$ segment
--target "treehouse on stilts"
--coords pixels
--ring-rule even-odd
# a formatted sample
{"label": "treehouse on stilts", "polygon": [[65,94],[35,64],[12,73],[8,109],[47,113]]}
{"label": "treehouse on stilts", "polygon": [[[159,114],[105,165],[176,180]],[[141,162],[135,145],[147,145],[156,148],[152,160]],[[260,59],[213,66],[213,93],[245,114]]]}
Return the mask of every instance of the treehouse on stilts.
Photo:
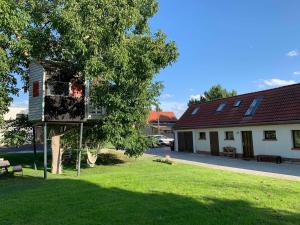
{"label": "treehouse on stilts", "polygon": [[[44,145],[44,178],[47,179],[47,156],[49,127],[54,126],[59,127],[62,132],[67,125],[80,126],[79,142],[77,160],[77,175],[80,176],[80,161],[82,145],[83,125],[101,117],[104,113],[103,109],[98,110],[93,107],[90,102],[90,87],[91,82],[82,75],[76,73],[68,63],[49,61],[42,62],[31,61],[29,68],[29,120],[33,122],[35,131],[37,127],[43,127]],[[55,135],[51,137],[52,157],[52,165],[51,169],[52,173],[61,173],[61,160],[62,152],[60,142],[60,135]]]}

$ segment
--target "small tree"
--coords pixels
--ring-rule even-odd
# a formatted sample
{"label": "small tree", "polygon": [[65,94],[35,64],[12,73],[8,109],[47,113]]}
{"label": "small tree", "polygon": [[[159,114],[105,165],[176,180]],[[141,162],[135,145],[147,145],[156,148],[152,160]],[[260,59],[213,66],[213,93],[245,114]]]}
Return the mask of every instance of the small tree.
{"label": "small tree", "polygon": [[229,91],[221,86],[222,85],[218,84],[213,86],[209,89],[210,90],[204,92],[205,100],[208,101],[212,101],[217,99],[224,98],[234,96],[238,95],[236,94],[238,93],[234,90]]}
{"label": "small tree", "polygon": [[220,84],[216,84],[218,85],[213,85],[209,90],[204,92],[203,96],[200,97],[200,99],[190,99],[188,103],[188,107],[189,106],[196,103],[211,101],[218,99],[234,96],[238,95],[236,94],[238,93],[234,90],[229,91],[221,86]]}

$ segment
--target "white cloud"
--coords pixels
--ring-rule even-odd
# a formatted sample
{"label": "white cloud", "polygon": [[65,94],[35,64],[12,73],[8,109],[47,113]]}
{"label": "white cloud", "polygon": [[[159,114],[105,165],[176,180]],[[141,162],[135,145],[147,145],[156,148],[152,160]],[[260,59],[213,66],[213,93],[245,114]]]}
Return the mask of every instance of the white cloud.
{"label": "white cloud", "polygon": [[206,97],[202,94],[198,94],[194,95],[190,95],[189,97],[190,101],[192,99],[200,100],[201,97],[205,98]]}
{"label": "white cloud", "polygon": [[300,75],[300,71],[296,71],[292,74],[296,75]]}
{"label": "white cloud", "polygon": [[169,93],[165,93],[167,94],[164,94],[160,97],[163,99],[169,99],[174,97],[175,96]]}
{"label": "white cloud", "polygon": [[179,119],[183,113],[184,113],[187,108],[187,103],[185,102],[174,102],[176,101],[170,102],[166,102],[162,101],[160,105],[160,107],[161,107],[163,111],[173,111],[177,117]]}
{"label": "white cloud", "polygon": [[291,50],[293,51],[289,51],[286,55],[290,57],[294,57],[299,55],[299,54],[298,50]]}
{"label": "white cloud", "polygon": [[196,95],[190,95],[189,99],[195,99],[199,100],[201,96],[202,95],[198,94]]}
{"label": "white cloud", "polygon": [[28,108],[28,103],[29,105],[28,100],[20,100],[22,101],[18,100],[14,100],[12,104],[11,103],[11,107],[17,107],[24,108]]}
{"label": "white cloud", "polygon": [[289,85],[297,83],[295,80],[283,80],[275,78],[267,80],[262,80],[262,81],[258,83],[258,85],[260,88],[277,87],[282,86]]}

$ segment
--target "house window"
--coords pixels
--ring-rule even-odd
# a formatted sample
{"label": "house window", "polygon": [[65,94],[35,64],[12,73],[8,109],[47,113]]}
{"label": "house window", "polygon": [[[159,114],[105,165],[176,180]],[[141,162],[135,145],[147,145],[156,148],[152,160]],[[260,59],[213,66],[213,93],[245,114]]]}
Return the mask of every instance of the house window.
{"label": "house window", "polygon": [[293,140],[294,148],[300,148],[300,130],[293,130],[292,132],[293,136]]}
{"label": "house window", "polygon": [[198,113],[196,112],[198,112],[200,108],[198,107],[196,107],[192,112],[191,114],[194,115]]}
{"label": "house window", "polygon": [[199,140],[206,140],[206,133],[204,132],[199,132]]}
{"label": "house window", "polygon": [[253,116],[255,112],[259,106],[263,98],[260,96],[256,98],[252,101],[252,102],[248,109],[247,110],[244,115],[247,116]]}
{"label": "house window", "polygon": [[240,107],[241,104],[241,100],[236,100],[234,104],[234,107]]}
{"label": "house window", "polygon": [[226,105],[226,103],[221,103],[216,110],[218,112],[224,111],[223,110]]}
{"label": "house window", "polygon": [[234,135],[233,131],[226,131],[225,134],[225,140],[234,140]]}
{"label": "house window", "polygon": [[39,81],[34,81],[33,84],[33,97],[38,97],[39,95]]}
{"label": "house window", "polygon": [[276,140],[276,131],[272,130],[270,131],[264,131],[264,140]]}

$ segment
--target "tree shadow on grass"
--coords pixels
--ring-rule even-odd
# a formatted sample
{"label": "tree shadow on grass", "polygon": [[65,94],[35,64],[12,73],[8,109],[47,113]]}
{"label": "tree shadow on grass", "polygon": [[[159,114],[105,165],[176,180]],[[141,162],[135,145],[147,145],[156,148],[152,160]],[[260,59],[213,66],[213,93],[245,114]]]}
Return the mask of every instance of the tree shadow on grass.
{"label": "tree shadow on grass", "polygon": [[[24,169],[25,168],[33,168],[34,166],[34,157],[33,153],[24,153],[20,154],[8,153],[10,154],[4,153],[0,153],[0,158],[4,158],[8,160],[9,160],[11,165],[22,165]],[[121,164],[125,163],[125,159],[124,161],[118,154],[108,153],[102,153],[98,155],[98,158],[96,162],[96,165],[114,165]],[[76,170],[76,157],[73,159],[68,163],[63,163],[63,168],[67,170]],[[36,163],[38,171],[43,169],[43,153],[37,153],[36,158]],[[86,155],[82,155],[81,167],[82,169],[89,168],[86,161]],[[48,171],[51,172],[51,153],[48,153],[47,157],[48,165]]]}
{"label": "tree shadow on grass", "polygon": [[111,165],[122,164],[126,162],[117,155],[118,154],[106,153],[101,153],[100,155],[99,153],[96,163],[96,165]]}
{"label": "tree shadow on grass", "polygon": [[169,193],[156,192],[144,193],[125,190],[118,188],[109,188],[103,187],[97,184],[77,179],[55,179],[44,181],[41,179],[35,179],[27,177],[9,182],[7,186],[0,186],[1,198],[1,203],[0,217],[1,225],[16,224],[29,225],[77,224],[130,225],[149,224],[180,225],[178,224],[190,225],[200,224],[207,225],[214,225],[218,224],[231,225],[276,224],[280,225],[299,224],[300,218],[300,214],[292,213],[285,211],[276,211],[270,208],[258,208],[246,201],[213,198],[199,199],[199,200]]}

